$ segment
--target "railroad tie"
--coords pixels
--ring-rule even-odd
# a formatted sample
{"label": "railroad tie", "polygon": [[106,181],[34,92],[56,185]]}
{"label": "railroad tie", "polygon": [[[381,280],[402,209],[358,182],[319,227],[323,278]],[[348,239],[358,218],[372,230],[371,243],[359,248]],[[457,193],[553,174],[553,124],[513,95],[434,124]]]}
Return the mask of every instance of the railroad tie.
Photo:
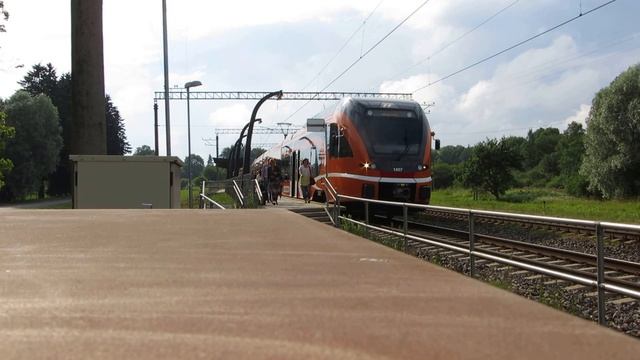
{"label": "railroad tie", "polygon": [[559,279],[555,279],[553,280],[547,281],[542,284],[547,285],[554,285],[558,284],[567,283],[567,281]]}
{"label": "railroad tie", "polygon": [[530,276],[523,278],[526,280],[532,280],[539,279],[544,277],[544,275],[534,275]]}
{"label": "railroad tie", "polygon": [[624,298],[623,298],[615,300],[607,301],[607,304],[621,305],[622,304],[634,302],[638,301],[639,300],[632,298],[626,297]]}
{"label": "railroad tie", "polygon": [[510,275],[518,275],[523,274],[530,273],[530,271],[526,270],[518,270],[520,271],[511,272]]}
{"label": "railroad tie", "polygon": [[579,268],[578,271],[590,271],[597,270],[597,268],[595,267],[586,267],[584,268]]}
{"label": "railroad tie", "polygon": [[574,285],[565,287],[562,289],[569,291],[573,291],[582,289],[587,287],[585,285],[577,284],[579,285]]}

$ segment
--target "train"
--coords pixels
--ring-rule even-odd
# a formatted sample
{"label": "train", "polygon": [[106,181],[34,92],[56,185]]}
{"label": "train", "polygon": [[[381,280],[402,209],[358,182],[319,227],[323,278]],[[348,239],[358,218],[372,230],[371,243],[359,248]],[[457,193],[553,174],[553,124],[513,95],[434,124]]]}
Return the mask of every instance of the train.
{"label": "train", "polygon": [[[338,194],[371,199],[422,204],[430,204],[432,184],[431,159],[432,143],[438,150],[440,141],[435,138],[423,109],[417,102],[408,100],[345,98],[334,107],[308,120],[306,126],[264,153],[253,162],[252,168],[255,173],[266,162],[275,159],[283,173],[282,195],[301,199],[302,193],[298,185],[298,169],[303,159],[309,159],[315,183],[311,188],[312,199],[316,201],[334,200],[324,192],[327,178]],[[341,205],[356,206],[356,202],[341,200]]]}

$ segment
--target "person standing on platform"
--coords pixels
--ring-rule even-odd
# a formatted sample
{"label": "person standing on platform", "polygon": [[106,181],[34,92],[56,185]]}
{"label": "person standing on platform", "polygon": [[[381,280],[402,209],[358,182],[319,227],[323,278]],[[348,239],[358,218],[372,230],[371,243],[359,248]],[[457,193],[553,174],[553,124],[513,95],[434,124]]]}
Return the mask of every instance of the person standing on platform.
{"label": "person standing on platform", "polygon": [[270,198],[269,183],[269,179],[271,172],[270,162],[267,158],[264,163],[260,171],[261,181],[260,185],[263,197],[263,205],[265,205],[267,201],[271,201]]}
{"label": "person standing on platform", "polygon": [[305,158],[300,166],[298,170],[300,177],[299,182],[302,192],[305,203],[310,203],[310,189],[312,182],[313,177],[312,172],[310,165],[309,160]]}
{"label": "person standing on platform", "polygon": [[276,161],[273,158],[271,161],[269,173],[269,192],[270,200],[274,206],[278,204],[278,196],[280,193],[282,178],[281,170]]}

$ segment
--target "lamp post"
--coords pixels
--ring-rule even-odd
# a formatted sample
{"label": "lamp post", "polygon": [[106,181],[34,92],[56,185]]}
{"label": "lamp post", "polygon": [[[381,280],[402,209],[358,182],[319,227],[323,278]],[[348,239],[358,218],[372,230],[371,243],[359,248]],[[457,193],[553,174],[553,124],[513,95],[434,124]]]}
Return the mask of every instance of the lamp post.
{"label": "lamp post", "polygon": [[[282,90],[272,92],[266,95],[258,101],[253,110],[247,133],[247,138],[245,148],[244,159],[244,163],[249,163],[250,159],[251,145],[253,129],[254,122],[256,121],[256,116],[259,109],[262,104],[271,97],[275,97],[279,100],[281,99],[283,94]],[[245,167],[243,170],[243,174],[249,173],[249,168]]]}
{"label": "lamp post", "polygon": [[187,110],[188,132],[188,185],[189,197],[188,195],[189,203],[189,208],[192,208],[192,189],[191,154],[191,147],[190,124],[190,88],[200,86],[203,84],[199,81],[193,81],[187,82],[184,86],[187,91]]}

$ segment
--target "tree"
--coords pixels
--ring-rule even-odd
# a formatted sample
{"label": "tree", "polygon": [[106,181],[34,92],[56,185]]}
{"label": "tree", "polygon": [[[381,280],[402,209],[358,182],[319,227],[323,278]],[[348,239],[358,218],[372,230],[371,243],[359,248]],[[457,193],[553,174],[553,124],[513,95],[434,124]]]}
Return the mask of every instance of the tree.
{"label": "tree", "polygon": [[476,145],[473,150],[472,156],[464,163],[463,178],[463,183],[476,191],[481,190],[489,192],[497,199],[509,188],[513,185],[515,180],[511,170],[518,169],[521,165],[521,159],[518,153],[511,148],[504,138],[499,141],[495,139],[489,139]]}
{"label": "tree", "polygon": [[109,95],[105,95],[105,111],[106,125],[107,147],[107,155],[123,155],[131,152],[131,147],[127,140],[125,132],[124,119],[122,119],[117,108],[113,103]]}
{"label": "tree", "polygon": [[433,162],[440,162],[448,164],[457,164],[462,163],[468,159],[471,155],[472,150],[470,147],[466,147],[459,145],[453,146],[449,145],[441,148],[440,150],[436,150],[434,155],[437,154]]}
{"label": "tree", "polygon": [[[202,175],[204,168],[204,162],[203,158],[195,154],[191,154],[191,172],[192,180],[198,176]],[[185,157],[181,177],[184,178],[188,178],[188,157]]]}
{"label": "tree", "polygon": [[214,166],[214,162],[213,158],[210,153],[208,156],[208,157],[207,161],[206,166]]}
{"label": "tree", "polygon": [[49,173],[54,170],[58,161],[58,154],[62,146],[57,111],[49,98],[43,94],[33,97],[24,91],[17,91],[6,104],[7,124],[15,128],[15,136],[7,142],[6,155],[13,163],[14,167],[7,177],[6,185],[3,191],[4,197],[8,199],[24,198],[25,195],[42,189],[43,181]]}
{"label": "tree", "polygon": [[56,103],[55,98],[58,92],[58,78],[55,69],[51,63],[48,63],[44,66],[39,63],[32,66],[32,68],[22,80],[17,82],[22,86],[22,88],[33,96],[44,94],[50,97],[55,106]]}
{"label": "tree", "polygon": [[155,155],[155,151],[148,145],[142,145],[141,147],[137,147],[134,153],[134,155],[140,156],[151,155]]}
{"label": "tree", "polygon": [[63,146],[60,152],[59,157],[58,165],[55,170],[48,178],[49,182],[48,193],[51,195],[71,194],[71,165],[68,159],[69,153],[69,144],[71,116],[71,73],[65,73],[57,79],[56,70],[49,62],[47,65],[35,64],[32,68],[22,80],[18,82],[31,96],[36,96],[43,93],[49,97],[58,111],[59,125],[62,130]]}
{"label": "tree", "polygon": [[204,168],[202,176],[208,180],[221,180],[226,178],[226,170],[223,169],[219,167],[211,165],[209,165]]}
{"label": "tree", "polygon": [[584,141],[585,131],[580,123],[572,122],[563,133],[560,141],[557,147],[557,156],[560,169],[561,179],[563,185],[565,189],[569,194],[577,196],[583,196],[588,194],[588,182],[586,178],[578,173],[582,163],[585,150]]}
{"label": "tree", "polygon": [[261,155],[267,151],[266,149],[260,148],[252,148],[250,154],[250,161],[251,163]]}
{"label": "tree", "polygon": [[549,159],[555,152],[557,145],[561,138],[559,130],[555,128],[540,128],[535,131],[529,130],[525,147],[525,151],[524,166],[527,168],[532,168],[537,166],[544,161],[545,171],[554,173],[549,175],[557,174],[558,168],[556,159]]}
{"label": "tree", "polygon": [[13,163],[10,159],[4,158],[5,154],[5,147],[6,143],[9,139],[13,138],[15,133],[14,128],[10,127],[6,125],[6,115],[0,107],[0,188],[1,190],[4,184],[4,179],[6,175],[10,172],[13,167]]}
{"label": "tree", "polygon": [[[7,21],[9,19],[9,15],[8,11],[5,10],[4,5],[4,1],[0,0],[0,13],[5,21]],[[6,32],[6,28],[4,24],[0,24],[0,32]]]}
{"label": "tree", "polygon": [[587,129],[585,137],[585,157],[579,172],[589,180],[589,189],[593,191],[600,191],[605,198],[640,196],[640,64],[631,67],[614,79],[610,85],[602,89],[595,95],[587,121]]}
{"label": "tree", "polygon": [[228,159],[231,152],[231,147],[227,147],[223,148],[220,154],[220,158],[223,158]]}
{"label": "tree", "polygon": [[434,189],[442,189],[450,187],[454,184],[455,178],[458,166],[443,162],[440,162],[433,165],[432,169],[433,185]]}

